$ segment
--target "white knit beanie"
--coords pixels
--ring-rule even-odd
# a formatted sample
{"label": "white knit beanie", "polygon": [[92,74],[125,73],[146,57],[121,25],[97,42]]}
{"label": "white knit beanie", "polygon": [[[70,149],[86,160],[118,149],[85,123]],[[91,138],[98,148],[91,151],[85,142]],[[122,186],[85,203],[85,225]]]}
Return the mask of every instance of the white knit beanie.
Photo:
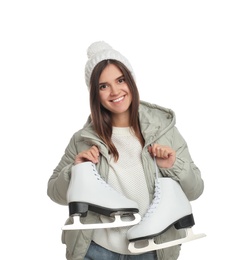
{"label": "white knit beanie", "polygon": [[117,51],[113,49],[110,45],[103,41],[98,41],[93,43],[88,47],[87,52],[88,60],[85,66],[85,79],[88,89],[90,89],[90,78],[93,70],[98,63],[104,60],[113,59],[113,60],[117,60],[124,64],[132,74],[133,78],[135,78],[135,76],[132,68],[131,65],[127,59],[121,54]]}

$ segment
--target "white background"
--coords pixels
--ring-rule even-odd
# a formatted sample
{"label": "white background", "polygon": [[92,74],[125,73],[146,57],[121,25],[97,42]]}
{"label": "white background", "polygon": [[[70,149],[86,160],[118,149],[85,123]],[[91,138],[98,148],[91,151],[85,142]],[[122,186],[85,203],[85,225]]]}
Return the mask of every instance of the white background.
{"label": "white background", "polygon": [[5,259],[65,259],[65,247],[60,240],[61,228],[68,215],[68,209],[51,201],[46,194],[48,180],[59,161],[72,134],[82,127],[89,113],[88,93],[84,80],[84,67],[86,60],[86,49],[93,41],[104,40],[127,57],[134,68],[140,93],[141,99],[173,109],[177,117],[177,126],[188,143],[193,159],[200,169],[205,183],[205,191],[197,201],[192,202],[195,221],[194,231],[207,233],[207,237],[183,245],[179,260],[236,259],[243,259],[245,254],[245,133],[246,129],[245,124],[246,49],[246,9],[243,1],[232,0],[180,1],[89,0],[73,1],[56,0],[30,1],[6,1],[0,1],[0,102],[1,124],[0,146],[1,170],[1,254],[6,253]]}

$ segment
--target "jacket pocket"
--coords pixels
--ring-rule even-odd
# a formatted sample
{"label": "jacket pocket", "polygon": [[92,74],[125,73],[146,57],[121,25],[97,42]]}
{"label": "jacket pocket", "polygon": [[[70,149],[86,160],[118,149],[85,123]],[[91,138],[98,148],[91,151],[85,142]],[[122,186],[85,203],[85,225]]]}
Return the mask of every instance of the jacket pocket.
{"label": "jacket pocket", "polygon": [[[80,231],[78,230],[64,230],[62,231],[62,235],[61,237],[62,243],[66,245],[66,249],[69,254],[69,255],[73,255],[75,247],[77,242],[78,236]],[[72,219],[70,217],[66,222],[65,224],[70,224],[72,223]]]}
{"label": "jacket pocket", "polygon": [[62,233],[62,237],[61,239],[63,244],[67,245],[66,246],[67,253],[70,255],[73,255],[76,245],[79,234],[79,230],[63,230]]}

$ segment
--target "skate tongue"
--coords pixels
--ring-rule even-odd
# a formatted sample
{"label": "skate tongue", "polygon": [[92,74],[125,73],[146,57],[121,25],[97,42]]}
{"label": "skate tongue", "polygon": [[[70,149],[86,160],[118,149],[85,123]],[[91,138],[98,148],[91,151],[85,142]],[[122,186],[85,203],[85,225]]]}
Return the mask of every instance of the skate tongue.
{"label": "skate tongue", "polygon": [[155,243],[153,237],[152,239],[148,239],[148,245],[146,246],[141,248],[135,247],[135,243],[137,243],[137,241],[133,242],[130,242],[128,248],[130,252],[135,253],[144,253],[146,252],[158,250],[173,246],[181,244],[204,237],[206,236],[206,235],[202,233],[198,234],[194,234],[192,230],[192,228],[187,228],[186,231],[186,237],[184,238],[179,239],[167,242],[161,244],[157,244]]}
{"label": "skate tongue", "polygon": [[85,224],[81,223],[80,218],[80,216],[74,216],[74,222],[73,224],[69,224],[62,227],[62,230],[76,230],[95,229],[114,228],[120,227],[131,226],[137,224],[141,221],[141,217],[140,214],[136,213],[133,214],[133,215],[135,219],[130,221],[122,221],[121,216],[119,215],[114,215],[115,219],[113,222],[105,223],[87,224]]}

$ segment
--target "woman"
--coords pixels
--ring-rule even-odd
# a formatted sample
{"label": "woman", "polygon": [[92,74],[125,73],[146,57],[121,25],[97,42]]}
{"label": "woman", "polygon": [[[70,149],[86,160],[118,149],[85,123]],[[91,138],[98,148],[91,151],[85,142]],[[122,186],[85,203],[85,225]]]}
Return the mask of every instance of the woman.
{"label": "woman", "polygon": [[[128,60],[120,53],[104,42],[94,42],[88,49],[88,60],[85,67],[85,77],[87,86],[90,92],[90,104],[91,114],[83,128],[75,133],[72,137],[61,160],[48,181],[48,196],[57,203],[64,205],[68,204],[66,196],[71,176],[72,167],[89,161],[96,165],[97,169],[101,176],[110,186],[138,204],[140,216],[144,216],[152,201],[155,190],[155,183],[156,175],[153,157],[157,163],[159,177],[169,177],[178,182],[189,200],[195,200],[202,194],[204,186],[200,172],[192,160],[186,143],[175,126],[175,115],[173,111],[147,102],[140,101],[133,70]],[[132,227],[85,230],[63,231],[62,241],[67,245],[66,257],[70,260],[95,259],[119,259],[174,260],[178,258],[180,249],[179,245],[138,255],[131,253],[128,249],[127,231]],[[170,228],[165,232],[156,237],[157,242],[169,241],[179,237],[183,234],[174,228]],[[99,218],[101,222],[107,221],[105,216],[89,212],[86,218],[93,222]]]}

